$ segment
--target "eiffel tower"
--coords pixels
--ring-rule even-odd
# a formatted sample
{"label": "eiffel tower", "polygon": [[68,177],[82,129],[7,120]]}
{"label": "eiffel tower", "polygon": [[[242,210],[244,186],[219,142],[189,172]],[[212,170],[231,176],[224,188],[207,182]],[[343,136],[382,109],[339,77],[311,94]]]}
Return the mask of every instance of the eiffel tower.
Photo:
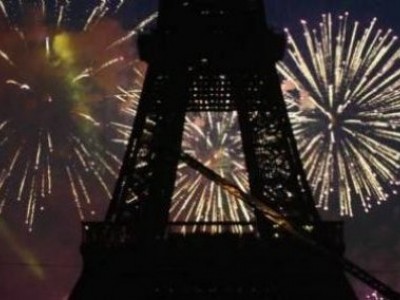
{"label": "eiffel tower", "polygon": [[[141,58],[149,64],[128,146],[105,221],[100,223],[85,223],[83,233],[84,239],[81,249],[84,260],[83,271],[70,297],[74,299],[294,299],[322,300],[356,299],[340,265],[333,259],[283,229],[299,228],[308,233],[306,238],[331,249],[340,258],[344,250],[341,223],[322,222],[315,208],[298,153],[281,92],[275,64],[283,55],[285,44],[283,37],[274,33],[266,26],[263,0],[160,0],[157,27],[149,33],[142,33],[138,41]],[[182,138],[186,113],[233,112],[237,113],[251,197],[247,197],[236,187],[182,151]],[[171,207],[179,163],[182,159],[191,167],[220,184],[227,191],[235,191],[246,198],[247,218],[231,217],[198,218],[177,222],[171,214]]]}

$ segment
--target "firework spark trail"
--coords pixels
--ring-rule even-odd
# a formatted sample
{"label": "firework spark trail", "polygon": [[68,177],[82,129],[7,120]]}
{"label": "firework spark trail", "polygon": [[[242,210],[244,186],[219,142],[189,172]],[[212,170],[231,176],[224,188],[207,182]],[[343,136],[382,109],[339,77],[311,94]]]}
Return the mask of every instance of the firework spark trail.
{"label": "firework spark trail", "polygon": [[128,89],[125,89],[121,87],[118,87],[118,92],[114,96],[120,104],[122,114],[125,116],[124,122],[120,122],[114,121],[110,123],[118,134],[118,136],[113,139],[113,142],[126,145],[132,130],[132,118],[135,118],[137,108],[141,93],[143,83],[145,76],[145,66],[140,64],[134,67],[135,79],[133,83],[133,86]]}
{"label": "firework spark trail", "polygon": [[129,40],[136,36],[143,30],[153,23],[158,17],[158,12],[155,12],[141,22],[132,30],[127,34],[110,45],[109,44],[108,49],[112,48],[124,43]]}
{"label": "firework spark trail", "polygon": [[[106,197],[110,197],[110,186],[115,178],[121,162],[117,154],[102,144],[101,134],[112,120],[104,119],[104,111],[112,105],[114,112],[125,106],[116,100],[109,104],[110,95],[118,95],[120,90],[127,90],[128,86],[125,82],[133,80],[131,67],[136,58],[131,48],[129,32],[122,29],[115,20],[108,18],[123,8],[125,1],[120,0],[114,9],[110,9],[107,1],[99,1],[91,7],[81,31],[77,32],[70,32],[66,29],[74,18],[69,15],[72,11],[71,1],[56,1],[54,7],[44,0],[32,1],[19,1],[13,5],[0,0],[1,22],[5,22],[0,39],[0,101],[5,109],[0,111],[0,147],[2,154],[0,161],[0,212],[4,213],[6,205],[14,199],[26,205],[25,222],[31,231],[38,211],[44,210],[55,186],[66,178],[70,187],[70,196],[73,200],[80,218],[84,218],[95,213],[95,202],[91,197],[94,185],[97,193],[101,190]],[[133,30],[138,31],[152,21],[147,19]],[[14,14],[17,9],[22,18],[17,22]],[[97,31],[102,31],[102,39],[98,39]],[[50,14],[55,21],[48,21]],[[11,104],[9,99],[17,99]]]}
{"label": "firework spark trail", "polygon": [[[360,24],[355,21],[351,26],[347,13],[338,17],[337,24],[330,14],[323,15],[318,29],[310,29],[306,21],[301,21],[304,32],[304,44],[299,44],[286,28],[289,49],[287,59],[278,65],[278,70],[284,79],[282,86],[294,132],[306,171],[317,202],[317,206],[327,210],[338,205],[341,215],[353,216],[355,206],[358,201],[367,213],[375,203],[379,204],[390,197],[385,187],[397,194],[398,181],[400,134],[397,129],[400,121],[400,87],[399,50],[396,37],[391,30],[384,31],[375,29],[377,20],[373,19],[368,27],[362,31]],[[339,198],[339,204],[334,204],[335,198]]]}

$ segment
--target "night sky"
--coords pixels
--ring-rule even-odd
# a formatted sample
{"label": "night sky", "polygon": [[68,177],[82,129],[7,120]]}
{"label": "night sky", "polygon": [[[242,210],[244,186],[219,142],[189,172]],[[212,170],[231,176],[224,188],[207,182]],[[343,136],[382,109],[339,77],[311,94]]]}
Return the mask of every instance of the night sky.
{"label": "night sky", "polygon": [[[73,201],[65,201],[67,190],[65,181],[55,182],[54,192],[47,204],[45,210],[35,222],[33,231],[29,233],[24,223],[24,211],[21,205],[8,204],[8,207],[0,217],[0,299],[41,299],[46,300],[55,299],[65,299],[80,273],[81,261],[79,250],[81,239],[81,225]],[[375,208],[369,214],[359,213],[353,218],[345,218],[345,230],[347,247],[346,256],[394,288],[400,291],[400,200],[393,196],[387,202]],[[299,23],[301,19],[305,19],[310,23],[318,23],[322,13],[331,12],[334,16],[349,11],[351,20],[357,20],[367,25],[373,17],[377,17],[379,26],[384,29],[391,28],[400,35],[400,0],[345,0],[341,1],[329,0],[266,0],[267,21],[276,29],[287,27],[294,33],[301,33]],[[122,27],[127,30],[154,11],[157,2],[153,0],[126,0],[127,4],[116,17],[117,21],[122,23]],[[89,219],[100,221],[108,203],[103,194],[94,195],[98,197],[96,204],[99,213]],[[80,3],[93,1],[73,1],[75,13],[71,28],[77,29],[80,25],[74,26],[74,22],[80,23],[80,14],[84,12],[86,7]],[[370,291],[359,283],[355,282],[358,291],[365,295]]]}

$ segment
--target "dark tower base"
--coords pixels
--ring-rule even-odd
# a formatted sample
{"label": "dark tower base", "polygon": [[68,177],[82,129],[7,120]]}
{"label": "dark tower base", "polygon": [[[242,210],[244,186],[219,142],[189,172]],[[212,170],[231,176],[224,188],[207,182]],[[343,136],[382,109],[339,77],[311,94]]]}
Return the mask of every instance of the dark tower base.
{"label": "dark tower base", "polygon": [[[69,299],[133,299],[137,300],[158,299],[167,299],[212,300],[216,299],[259,300],[293,300],[297,299],[320,300],[357,299],[344,277],[341,268],[305,245],[279,232],[270,232],[270,239],[261,239],[254,234],[236,235],[230,233],[217,235],[199,234],[182,235],[170,234],[161,239],[146,243],[140,243],[122,227],[117,228],[108,226],[104,223],[95,224],[91,223],[85,233],[86,240],[82,247],[82,252],[84,259],[84,270],[78,284]],[[340,223],[325,223],[318,235],[330,240],[336,239],[335,246],[338,252],[342,251]],[[111,231],[116,239],[109,239]],[[108,244],[101,242],[105,238]]]}

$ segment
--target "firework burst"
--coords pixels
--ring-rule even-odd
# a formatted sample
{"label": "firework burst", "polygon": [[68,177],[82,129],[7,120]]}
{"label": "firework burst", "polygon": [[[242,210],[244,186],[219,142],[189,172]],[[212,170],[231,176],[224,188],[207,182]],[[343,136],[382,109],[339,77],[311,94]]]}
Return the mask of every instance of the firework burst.
{"label": "firework burst", "polygon": [[54,189],[64,190],[65,197],[73,199],[81,220],[97,212],[92,193],[110,198],[110,190],[121,163],[112,146],[108,145],[109,135],[113,136],[111,122],[120,110],[120,104],[114,96],[128,87],[134,76],[132,68],[136,56],[130,40],[137,33],[137,29],[130,31],[123,30],[119,23],[112,16],[123,7],[125,1],[115,1],[112,5],[105,1],[100,1],[88,10],[79,29],[69,30],[76,21],[70,1],[0,1],[0,100],[1,104],[0,121],[0,214],[13,203],[20,203],[26,208],[25,221],[31,231],[37,211],[44,210]]}
{"label": "firework burst", "polygon": [[[241,136],[237,134],[239,131],[237,114],[230,112],[206,112],[202,113],[189,113],[186,118],[186,122],[183,136],[182,151],[196,158],[206,166],[225,178],[234,182],[243,190],[248,190],[248,181],[242,148]],[[201,174],[182,163],[178,167],[178,174],[174,194],[170,211],[171,221],[176,222],[190,222],[203,223],[207,225],[194,226],[190,229],[194,231],[201,230],[219,232],[224,231],[224,226],[208,226],[207,223],[228,222],[251,222],[254,218],[250,208],[245,205],[241,200],[232,196],[215,183],[210,181]],[[242,226],[233,227],[233,231],[242,231]],[[183,226],[187,229],[191,227]]]}
{"label": "firework burst", "polygon": [[397,178],[399,166],[399,157],[400,135],[397,130],[400,123],[400,90],[399,51],[397,45],[397,37],[393,35],[391,30],[384,31],[376,28],[376,18],[363,30],[358,22],[350,24],[347,13],[334,21],[330,14],[324,15],[318,29],[310,29],[306,21],[301,21],[304,31],[305,43],[298,43],[287,29],[288,45],[288,52],[286,60],[278,65],[278,69],[284,80],[282,86],[294,132],[306,171],[315,196],[317,206],[327,210],[331,208],[339,209],[341,215],[353,216],[354,208],[359,201],[367,213],[375,203],[379,204],[389,198],[389,192],[396,194]]}

